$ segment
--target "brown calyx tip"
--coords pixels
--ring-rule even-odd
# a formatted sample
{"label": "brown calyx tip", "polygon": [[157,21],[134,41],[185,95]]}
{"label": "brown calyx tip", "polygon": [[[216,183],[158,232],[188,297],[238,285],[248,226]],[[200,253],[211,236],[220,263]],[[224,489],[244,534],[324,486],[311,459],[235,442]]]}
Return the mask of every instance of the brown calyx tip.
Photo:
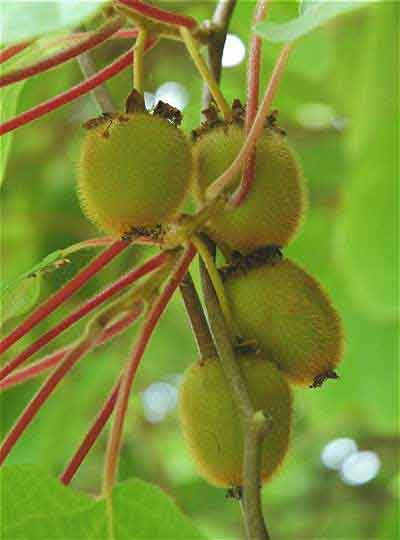
{"label": "brown calyx tip", "polygon": [[339,375],[334,371],[332,370],[328,370],[328,371],[315,377],[313,383],[308,387],[311,388],[318,388],[322,386],[324,382],[328,379],[339,379]]}
{"label": "brown calyx tip", "polygon": [[228,122],[221,117],[220,112],[214,101],[211,102],[208,108],[204,109],[202,112],[204,120],[198,128],[192,131],[192,140],[195,141],[201,136],[206,133],[211,129],[223,126],[227,127],[232,124],[237,124],[243,127],[246,111],[245,106],[243,106],[239,99],[234,99],[231,106],[232,114],[232,120]]}
{"label": "brown calyx tip", "polygon": [[179,126],[181,123],[183,118],[180,110],[172,106],[167,103],[160,100],[157,104],[153,111],[153,115],[157,115],[163,118],[175,126]]}
{"label": "brown calyx tip", "polygon": [[225,266],[219,270],[223,279],[231,275],[240,274],[245,274],[251,269],[262,266],[266,264],[273,265],[277,264],[283,260],[283,254],[280,246],[270,245],[271,246],[266,246],[256,250],[249,254],[243,255],[237,251],[232,252],[229,265]]}
{"label": "brown calyx tip", "polygon": [[141,113],[146,112],[145,102],[144,95],[134,88],[128,95],[125,101],[125,110],[127,114]]}
{"label": "brown calyx tip", "polygon": [[[109,137],[111,128],[115,123],[122,123],[126,122],[130,119],[126,114],[116,113],[112,113],[104,112],[98,117],[90,119],[83,124],[83,127],[88,130],[97,130],[100,137],[107,138]],[[104,127],[104,130],[99,130],[100,127]]]}
{"label": "brown calyx tip", "polygon": [[134,227],[129,231],[123,234],[122,239],[125,240],[130,240],[141,237],[147,238],[157,243],[161,242],[165,234],[165,231],[161,224],[154,227]]}
{"label": "brown calyx tip", "polygon": [[243,490],[242,486],[235,486],[233,487],[228,489],[226,493],[225,497],[229,499],[232,499],[240,501],[242,498],[243,494]]}

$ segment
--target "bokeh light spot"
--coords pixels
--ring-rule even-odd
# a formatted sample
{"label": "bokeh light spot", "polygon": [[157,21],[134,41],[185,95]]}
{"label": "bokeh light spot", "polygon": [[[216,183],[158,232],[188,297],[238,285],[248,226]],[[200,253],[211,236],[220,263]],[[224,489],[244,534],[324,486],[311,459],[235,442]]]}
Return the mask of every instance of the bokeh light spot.
{"label": "bokeh light spot", "polygon": [[358,450],[357,446],[354,440],[350,438],[338,438],[328,443],[323,449],[321,453],[321,461],[327,468],[335,470],[340,470],[342,465],[347,458],[353,454]]}
{"label": "bokeh light spot", "polygon": [[242,41],[238,36],[231,34],[227,34],[226,40],[223,52],[222,61],[222,67],[233,67],[239,64],[244,60],[246,52],[246,48]]}
{"label": "bokeh light spot", "polygon": [[372,451],[361,451],[353,454],[345,460],[341,468],[341,479],[346,484],[355,486],[364,484],[376,477],[380,469],[381,463],[378,455]]}

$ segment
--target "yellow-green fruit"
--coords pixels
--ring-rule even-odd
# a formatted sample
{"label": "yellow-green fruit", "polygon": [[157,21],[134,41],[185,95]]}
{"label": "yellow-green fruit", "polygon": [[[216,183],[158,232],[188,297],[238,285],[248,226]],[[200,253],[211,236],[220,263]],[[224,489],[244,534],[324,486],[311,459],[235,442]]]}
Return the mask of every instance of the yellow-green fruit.
{"label": "yellow-green fruit", "polygon": [[192,172],[192,161],[190,145],[180,129],[159,116],[145,113],[136,113],[128,116],[124,121],[114,120],[107,129],[108,136],[104,136],[105,129],[104,125],[89,130],[85,138],[80,165],[79,190],[82,206],[88,217],[101,229],[111,234],[120,235],[130,232],[134,228],[146,227],[150,228],[167,222],[175,216],[183,204]]}
{"label": "yellow-green fruit", "polygon": [[[276,245],[282,247],[288,244],[295,234],[300,224],[305,206],[305,192],[302,177],[297,160],[285,137],[273,129],[265,129],[257,144],[255,180],[250,193],[241,206],[228,213],[213,218],[209,223],[209,234],[218,242],[224,243],[230,248],[245,254],[268,245]],[[201,135],[194,145],[195,173],[194,194],[199,204],[203,204],[206,188],[228,168],[239,153],[245,139],[243,129],[237,125],[232,125],[214,128]],[[233,186],[233,190],[237,188],[242,175],[238,175]]]}
{"label": "yellow-green fruit", "polygon": [[[242,486],[243,446],[244,432],[232,396],[230,388],[217,358],[211,358],[192,365],[186,371],[180,388],[179,405],[182,428],[185,439],[201,475],[212,484],[221,487]],[[237,357],[254,409],[264,411],[268,418],[268,430],[262,448],[261,478],[263,483],[267,481],[282,462],[289,446],[292,402],[289,386],[276,367],[262,356],[252,354]]]}
{"label": "yellow-green fruit", "polygon": [[239,329],[245,338],[256,339],[263,352],[281,369],[291,382],[303,385],[312,384],[315,379],[333,370],[340,361],[343,350],[343,331],[339,317],[326,294],[321,288],[317,281],[290,260],[286,259],[274,264],[266,264],[254,267],[245,272],[226,273],[224,282],[226,293]]}

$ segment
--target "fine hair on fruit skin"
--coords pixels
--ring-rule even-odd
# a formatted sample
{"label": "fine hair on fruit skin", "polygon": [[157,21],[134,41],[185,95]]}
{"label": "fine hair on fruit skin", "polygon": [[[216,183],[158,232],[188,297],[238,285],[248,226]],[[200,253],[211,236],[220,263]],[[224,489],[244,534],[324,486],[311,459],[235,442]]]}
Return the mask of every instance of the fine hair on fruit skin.
{"label": "fine hair on fruit skin", "polygon": [[[218,243],[223,243],[233,250],[246,254],[268,245],[286,246],[294,237],[302,221],[306,206],[306,195],[304,183],[298,161],[286,138],[278,128],[266,127],[257,144],[255,177],[253,186],[251,191],[240,207],[215,217],[208,222],[207,233]],[[193,145],[195,167],[194,196],[200,206],[204,204],[206,188],[214,181],[229,167],[241,149],[246,137],[243,126],[238,121],[229,124],[219,125],[201,133]],[[232,186],[232,192],[236,189],[241,179],[240,174]]]}
{"label": "fine hair on fruit skin", "polygon": [[83,145],[79,170],[78,190],[82,207],[88,218],[102,230],[112,235],[120,236],[129,233],[136,228],[151,228],[172,221],[182,207],[189,188],[192,174],[192,159],[190,145],[184,133],[175,125],[158,115],[145,112],[136,112],[118,116],[105,124],[101,123],[87,131]]}
{"label": "fine hair on fruit skin", "polygon": [[[218,358],[213,357],[193,364],[186,370],[180,387],[179,406],[182,430],[188,447],[201,475],[211,484],[221,487],[233,487],[242,485],[243,447],[244,433],[240,418],[233,400],[231,390]],[[261,479],[263,483],[267,482],[280,465],[289,447],[291,426],[292,398],[290,389],[286,381],[277,368],[262,355],[253,353],[237,356],[252,405],[255,410],[262,410],[267,418],[268,426],[262,449]]]}
{"label": "fine hair on fruit skin", "polygon": [[227,268],[222,272],[226,294],[242,337],[256,340],[261,349],[284,374],[292,384],[311,385],[325,375],[331,374],[342,358],[344,341],[341,321],[329,298],[316,280],[288,258],[270,263],[257,263],[245,270],[234,270]]}

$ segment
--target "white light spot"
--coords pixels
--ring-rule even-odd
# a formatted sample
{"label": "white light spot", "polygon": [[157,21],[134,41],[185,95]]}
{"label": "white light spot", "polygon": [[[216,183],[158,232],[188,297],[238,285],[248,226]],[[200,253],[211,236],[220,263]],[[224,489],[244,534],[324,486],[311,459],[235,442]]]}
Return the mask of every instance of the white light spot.
{"label": "white light spot", "polygon": [[149,92],[144,92],[144,94],[145,106],[147,110],[151,110],[155,107],[156,103],[156,99],[155,95]]}
{"label": "white light spot", "polygon": [[241,39],[237,36],[232,34],[227,34],[226,40],[223,52],[222,61],[222,67],[232,67],[237,65],[241,63],[244,59],[246,53],[246,49]]}
{"label": "white light spot", "polygon": [[159,87],[155,94],[156,103],[160,100],[165,102],[172,106],[177,108],[182,111],[186,106],[189,100],[188,94],[185,88],[180,84],[176,82],[166,82]]}
{"label": "white light spot", "polygon": [[162,382],[157,382],[150,385],[142,394],[144,414],[147,420],[152,423],[157,423],[162,421],[171,410],[175,409],[177,402],[177,390],[173,385]]}
{"label": "white light spot", "polygon": [[355,486],[364,484],[370,481],[377,476],[381,465],[379,457],[375,452],[369,451],[360,451],[348,457],[344,462],[341,468],[341,478],[344,483],[350,485]]}
{"label": "white light spot", "polygon": [[348,457],[355,453],[358,449],[356,444],[354,440],[349,438],[338,438],[328,443],[323,449],[321,453],[321,461],[327,468],[335,470],[340,470],[343,463]]}
{"label": "white light spot", "polygon": [[306,103],[299,107],[296,112],[296,117],[299,124],[308,129],[324,129],[332,127],[333,124],[337,116],[332,108],[328,105],[321,103]]}

